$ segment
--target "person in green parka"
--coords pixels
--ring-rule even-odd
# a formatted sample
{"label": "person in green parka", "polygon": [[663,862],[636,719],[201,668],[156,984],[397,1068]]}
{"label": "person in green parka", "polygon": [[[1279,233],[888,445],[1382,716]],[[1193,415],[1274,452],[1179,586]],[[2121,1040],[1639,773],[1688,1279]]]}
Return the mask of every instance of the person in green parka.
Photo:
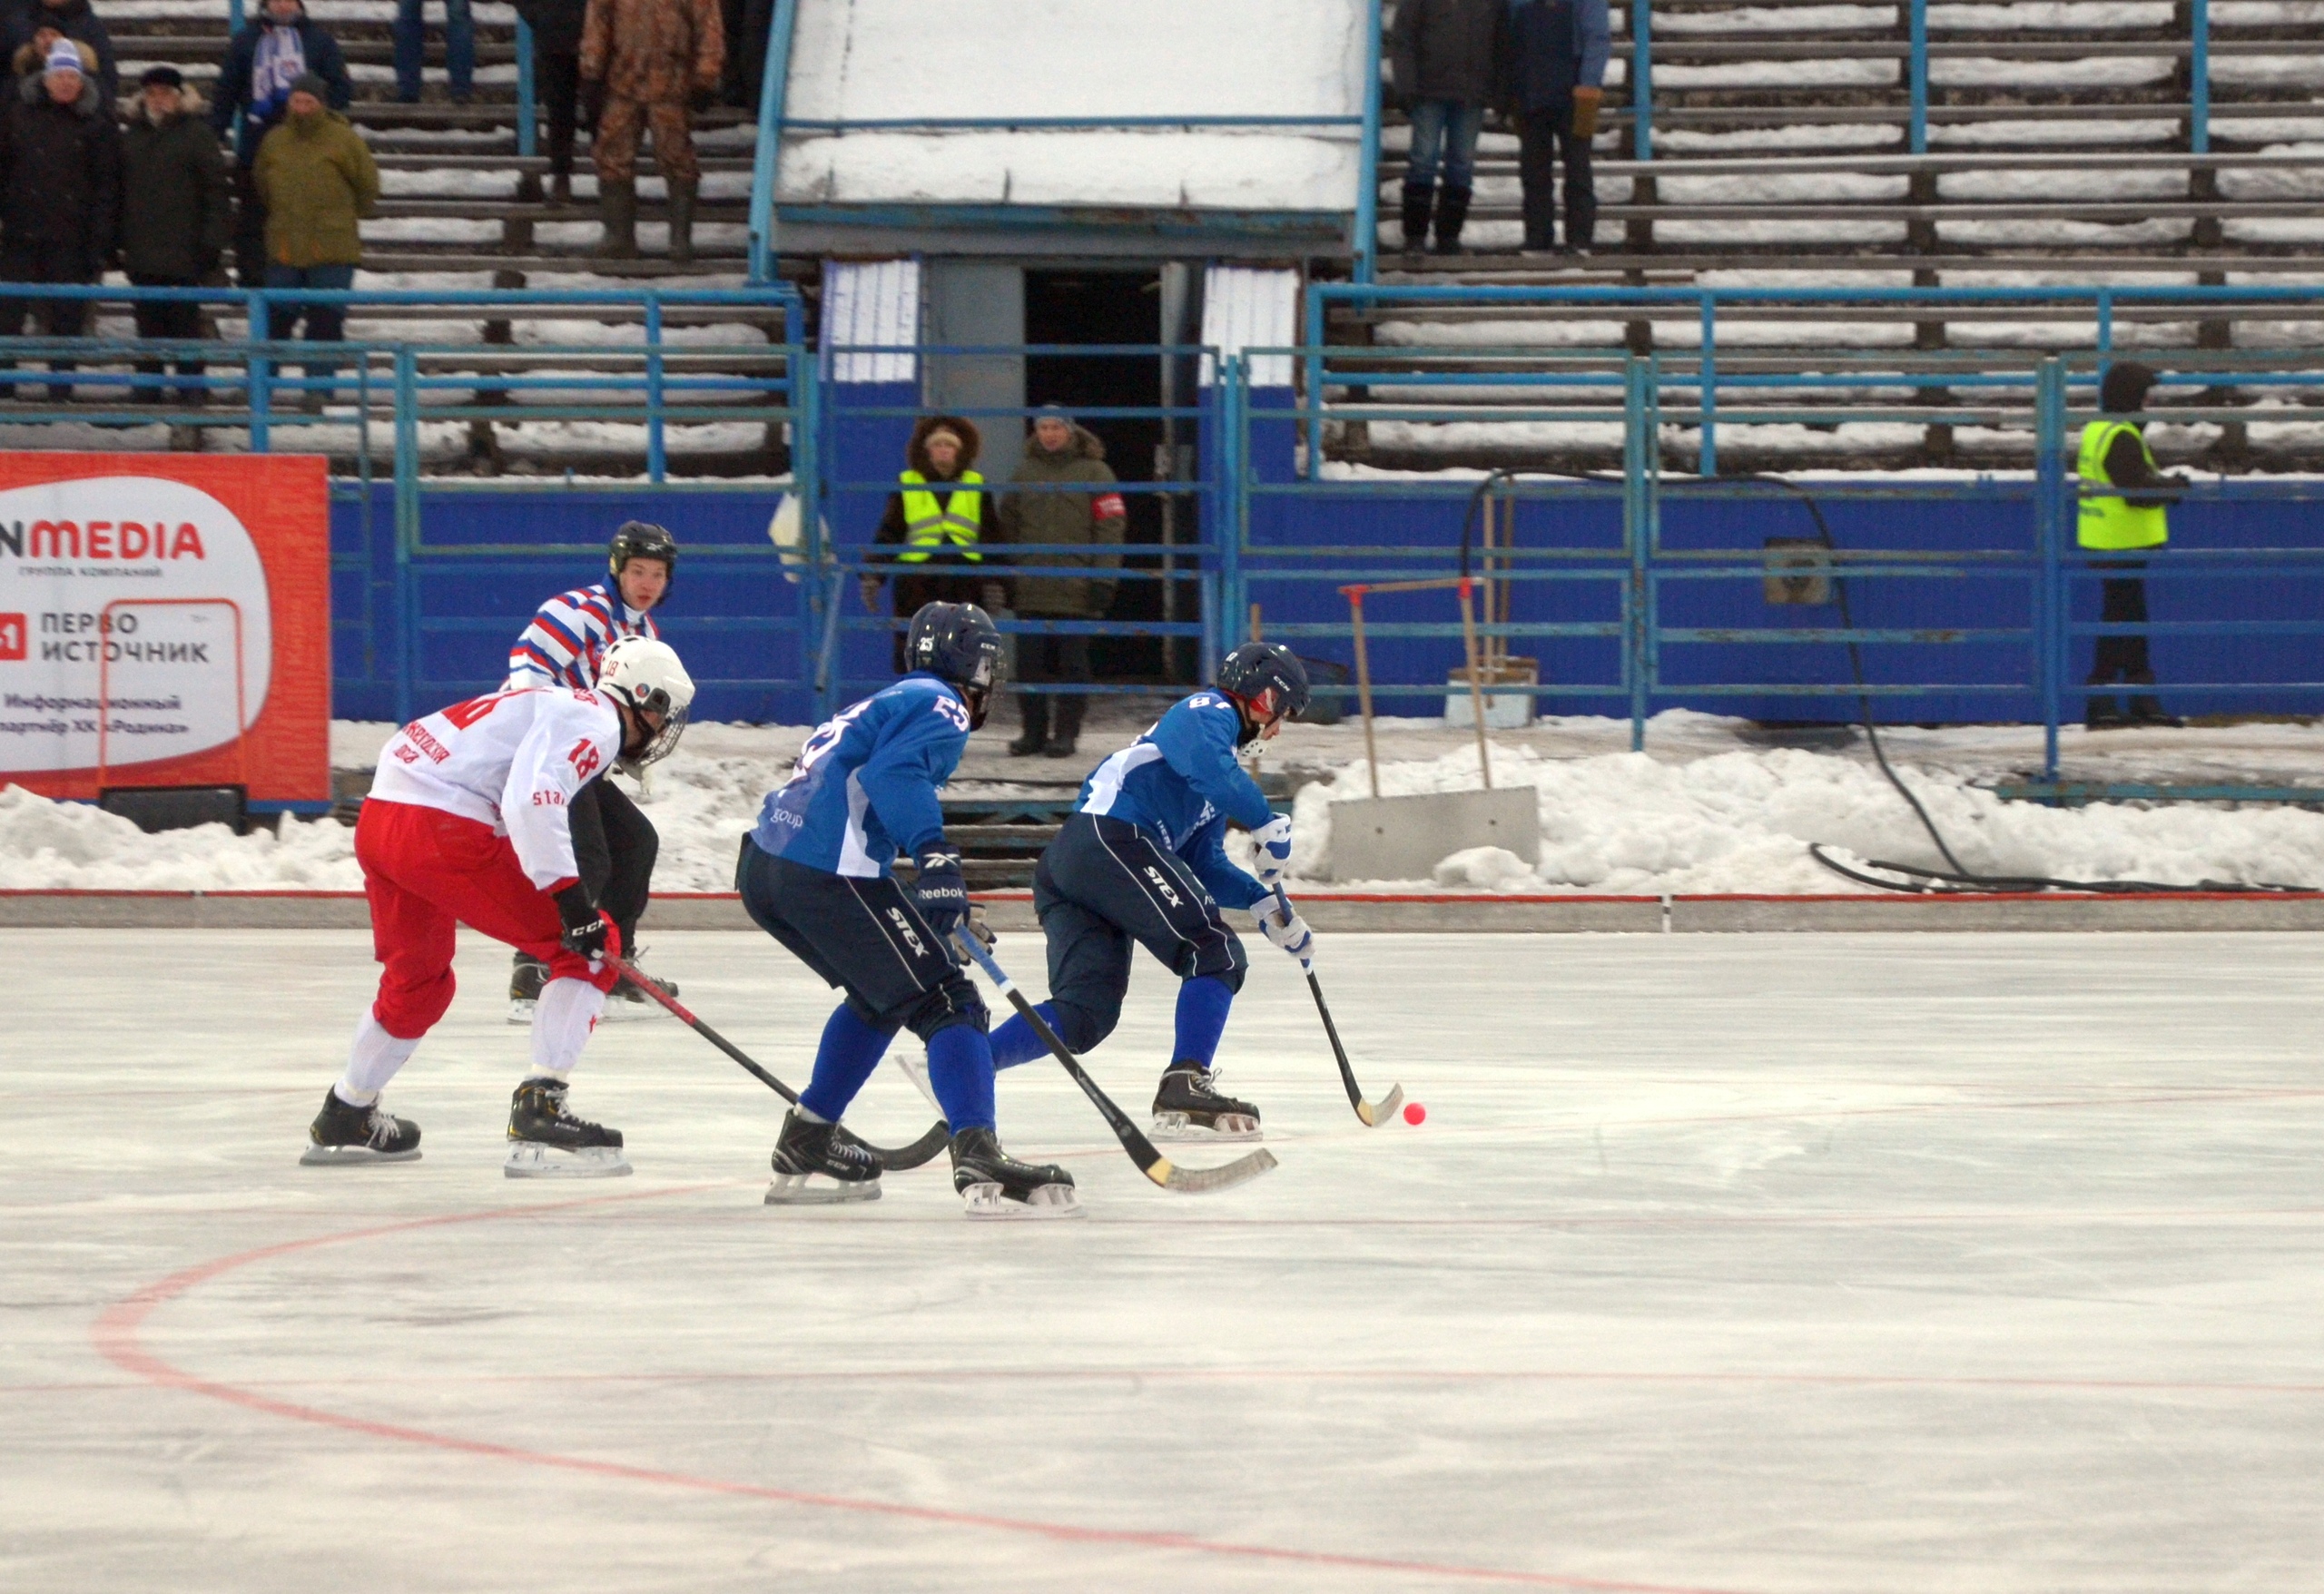
{"label": "person in green parka", "polygon": [[[381,192],[379,170],[369,150],[346,117],[326,108],[327,84],[311,74],[294,82],[284,122],[265,135],[253,174],[266,209],[267,288],[347,290],[362,257],[359,221],[374,213]],[[269,317],[269,338],[286,340],[303,317],[305,339],[342,341],[346,310],[339,304],[295,304],[272,306]],[[308,362],[306,375],[327,382],[337,368],[330,362]],[[309,408],[319,408],[332,397],[327,386],[308,392]]]}
{"label": "person in green parka", "polygon": [[[998,542],[1024,545],[1080,545],[1092,553],[1027,553],[1014,561],[1034,573],[1014,575],[1009,583],[1019,619],[1092,622],[1105,619],[1113,601],[1127,518],[1126,507],[1100,440],[1054,403],[1038,411],[1023,459],[1009,479],[1016,487],[1039,486],[1049,490],[1008,493],[1000,504]],[[1073,756],[1086,702],[1080,694],[1020,694],[1021,735],[1009,745],[1011,755]],[[1090,635],[1020,634],[1018,644],[1018,678],[1025,683],[1071,684],[1091,680]]]}

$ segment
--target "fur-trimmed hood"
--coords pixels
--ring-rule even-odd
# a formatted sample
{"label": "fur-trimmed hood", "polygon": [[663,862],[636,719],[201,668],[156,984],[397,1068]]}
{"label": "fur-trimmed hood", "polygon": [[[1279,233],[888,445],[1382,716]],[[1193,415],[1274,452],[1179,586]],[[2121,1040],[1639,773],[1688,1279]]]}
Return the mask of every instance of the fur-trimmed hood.
{"label": "fur-trimmed hood", "polygon": [[973,423],[962,418],[946,415],[924,416],[916,423],[907,450],[907,467],[933,480],[942,479],[931,462],[925,447],[927,438],[938,429],[950,430],[961,438],[962,446],[956,472],[963,473],[974,467],[980,454],[981,434]]}
{"label": "fur-trimmed hood", "polygon": [[[1103,442],[1093,433],[1077,423],[1070,423],[1072,434],[1067,448],[1058,453],[1042,450],[1029,425],[1026,445],[1027,457],[1044,457],[1051,458],[1077,458],[1103,462],[1107,457]],[[1038,414],[1030,418],[1037,420],[1041,418]]]}
{"label": "fur-trimmed hood", "polygon": [[[45,98],[44,53],[34,42],[20,46],[13,57],[13,67],[19,75],[19,94],[26,103],[36,103]],[[84,89],[71,108],[84,116],[95,114],[102,101],[96,50],[84,41],[68,39],[80,59]]]}
{"label": "fur-trimmed hood", "polygon": [[[118,103],[122,119],[131,127],[152,123],[141,84],[137,93],[124,96]],[[196,118],[206,116],[211,104],[192,82],[188,81],[182,86],[180,116]]]}

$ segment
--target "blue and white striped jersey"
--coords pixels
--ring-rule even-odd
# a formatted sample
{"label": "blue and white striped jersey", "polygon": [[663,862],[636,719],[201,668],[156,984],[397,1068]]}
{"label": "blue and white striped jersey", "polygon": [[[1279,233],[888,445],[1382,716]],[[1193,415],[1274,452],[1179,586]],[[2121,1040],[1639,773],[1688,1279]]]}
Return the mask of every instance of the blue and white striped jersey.
{"label": "blue and white striped jersey", "polygon": [[660,637],[658,628],[647,612],[629,608],[607,582],[560,594],[543,604],[508,655],[510,689],[547,686],[593,689],[603,655],[615,642],[632,636]]}
{"label": "blue and white striped jersey", "polygon": [[942,837],[943,819],[937,792],[958,766],[970,731],[970,713],[953,687],[931,674],[916,672],[840,713],[809,736],[787,784],[767,795],[751,837],[763,851],[844,877],[871,878],[887,875],[900,848],[912,854]]}
{"label": "blue and white striped jersey", "polygon": [[1266,798],[1235,758],[1242,719],[1235,704],[1216,691],[1202,691],[1179,702],[1132,744],[1103,761],[1082,784],[1078,811],[1122,820],[1152,835],[1183,859],[1222,906],[1247,909],[1269,894],[1265,887],[1226,859],[1223,842],[1227,820],[1255,830],[1273,817]]}

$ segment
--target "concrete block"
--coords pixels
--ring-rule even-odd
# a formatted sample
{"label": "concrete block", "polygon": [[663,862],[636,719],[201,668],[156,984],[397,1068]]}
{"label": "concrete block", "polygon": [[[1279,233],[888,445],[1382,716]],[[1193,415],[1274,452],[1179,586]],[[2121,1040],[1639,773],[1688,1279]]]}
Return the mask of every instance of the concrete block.
{"label": "concrete block", "polygon": [[1529,786],[1342,801],[1331,803],[1330,879],[1336,880],[1411,881],[1430,879],[1435,865],[1452,853],[1481,846],[1501,846],[1532,864],[1540,860],[1538,791]]}

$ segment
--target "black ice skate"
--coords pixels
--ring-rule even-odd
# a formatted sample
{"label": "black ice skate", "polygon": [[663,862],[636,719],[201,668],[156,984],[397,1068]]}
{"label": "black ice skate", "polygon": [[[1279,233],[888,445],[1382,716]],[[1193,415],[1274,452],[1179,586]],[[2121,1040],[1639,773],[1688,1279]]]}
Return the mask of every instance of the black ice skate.
{"label": "black ice skate", "polygon": [[507,1177],[600,1177],[626,1176],[633,1171],[625,1156],[621,1133],[572,1115],[566,1107],[567,1084],[543,1077],[526,1079],[514,1092],[507,1135],[512,1145],[504,1170]]}
{"label": "black ice skate", "polygon": [[1153,1106],[1151,1137],[1157,1141],[1249,1141],[1262,1139],[1259,1109],[1254,1105],[1220,1094],[1212,1072],[1190,1061],[1174,1064],[1163,1076]]}
{"label": "black ice skate", "polygon": [[[665,1009],[625,978],[609,993],[603,1017],[608,1019],[623,1019],[657,1017],[666,1012]],[[675,999],[679,989],[675,982],[646,975],[640,969],[641,976],[650,980],[667,996]],[[629,960],[635,966],[638,957],[632,957]]]}
{"label": "black ice skate", "polygon": [[519,950],[515,955],[509,990],[510,1007],[507,1021],[513,1026],[530,1026],[539,995],[548,978],[547,964]]}
{"label": "black ice skate", "polygon": [[421,1131],[415,1123],[391,1116],[376,1103],[367,1107],[346,1103],[334,1089],[328,1090],[322,1109],[310,1127],[310,1144],[300,1160],[306,1166],[326,1166],[419,1160]]}
{"label": "black ice skate", "polygon": [[955,1188],[964,1197],[968,1215],[973,1218],[1065,1217],[1082,1215],[1071,1174],[1059,1166],[1026,1164],[1007,1155],[991,1129],[969,1128],[953,1136],[950,1147]]}
{"label": "black ice skate", "polygon": [[812,1122],[795,1108],[787,1114],[771,1160],[774,1176],[763,1199],[765,1205],[820,1205],[879,1199],[882,1167],[879,1157],[837,1124]]}

